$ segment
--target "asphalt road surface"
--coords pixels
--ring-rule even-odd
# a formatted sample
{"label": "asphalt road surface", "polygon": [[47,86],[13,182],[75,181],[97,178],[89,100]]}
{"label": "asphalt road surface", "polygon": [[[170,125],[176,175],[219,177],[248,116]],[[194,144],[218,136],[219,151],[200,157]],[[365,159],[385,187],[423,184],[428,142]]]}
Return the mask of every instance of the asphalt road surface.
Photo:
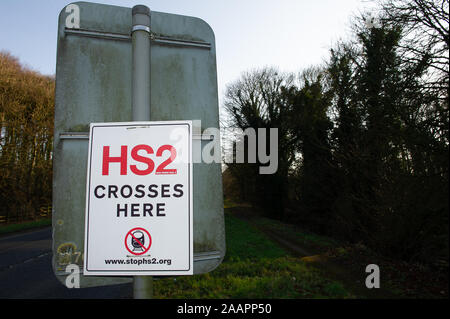
{"label": "asphalt road surface", "polygon": [[98,287],[74,289],[69,289],[59,282],[54,275],[51,263],[52,257],[52,246],[51,227],[20,233],[17,233],[0,237],[0,298],[27,299],[49,299],[56,298],[60,299],[83,298],[89,299],[132,298],[132,284],[126,284]]}

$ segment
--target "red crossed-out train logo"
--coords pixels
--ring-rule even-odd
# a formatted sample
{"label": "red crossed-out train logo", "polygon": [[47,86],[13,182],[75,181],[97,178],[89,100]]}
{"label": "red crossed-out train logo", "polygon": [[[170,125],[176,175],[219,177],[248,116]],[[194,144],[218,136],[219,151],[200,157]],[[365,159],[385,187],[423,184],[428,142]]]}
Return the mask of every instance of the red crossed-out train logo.
{"label": "red crossed-out train logo", "polygon": [[152,244],[152,239],[150,233],[145,229],[141,227],[136,227],[127,232],[125,239],[125,246],[128,251],[129,252],[134,255],[142,255],[148,252]]}

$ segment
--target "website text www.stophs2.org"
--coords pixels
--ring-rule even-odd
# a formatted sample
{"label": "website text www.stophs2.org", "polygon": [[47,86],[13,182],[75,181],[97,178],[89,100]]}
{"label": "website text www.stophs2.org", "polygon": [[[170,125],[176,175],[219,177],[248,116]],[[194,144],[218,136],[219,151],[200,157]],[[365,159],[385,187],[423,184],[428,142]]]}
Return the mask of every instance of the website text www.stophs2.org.
{"label": "website text www.stophs2.org", "polygon": [[141,266],[139,265],[160,264],[164,264],[170,266],[171,264],[171,259],[146,258],[138,259],[129,258],[127,259],[107,259],[105,260],[105,264],[110,264],[131,265],[136,265]]}

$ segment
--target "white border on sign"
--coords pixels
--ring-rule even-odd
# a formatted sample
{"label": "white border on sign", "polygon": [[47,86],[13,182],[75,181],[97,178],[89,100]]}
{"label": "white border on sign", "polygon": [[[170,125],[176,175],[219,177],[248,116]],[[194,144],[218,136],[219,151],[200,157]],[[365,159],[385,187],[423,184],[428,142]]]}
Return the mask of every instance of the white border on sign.
{"label": "white border on sign", "polygon": [[[83,274],[91,276],[93,275],[108,276],[133,276],[137,275],[142,276],[158,276],[189,275],[193,275],[193,182],[192,149],[192,121],[148,121],[126,122],[114,122],[90,123],[89,144],[87,170],[86,193],[85,220],[84,249]],[[189,188],[188,195],[189,209],[188,213],[189,217],[189,268],[186,270],[87,270],[89,223],[89,209],[90,193],[91,171],[91,163],[93,132],[93,128],[97,127],[116,126],[129,126],[130,128],[144,128],[159,125],[188,125],[189,130],[188,145],[188,157],[189,161],[188,164]]]}

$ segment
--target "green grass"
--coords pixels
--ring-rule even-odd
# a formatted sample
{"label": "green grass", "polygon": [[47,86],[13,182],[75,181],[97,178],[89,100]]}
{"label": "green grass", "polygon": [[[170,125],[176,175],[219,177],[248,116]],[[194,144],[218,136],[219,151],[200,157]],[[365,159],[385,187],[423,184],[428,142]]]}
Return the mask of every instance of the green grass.
{"label": "green grass", "polygon": [[239,209],[245,217],[245,215],[252,220],[252,224],[258,227],[258,228],[266,230],[272,233],[279,234],[290,241],[316,253],[326,252],[328,250],[337,247],[341,244],[332,238],[314,233],[295,225],[285,223],[278,220],[262,217],[263,214],[260,212],[256,215],[251,213],[255,211],[255,208],[241,203],[236,203],[229,199],[224,199],[224,206],[225,210],[235,211]]}
{"label": "green grass", "polygon": [[47,219],[43,219],[36,221],[31,221],[13,224],[1,225],[0,228],[0,235],[4,234],[11,233],[28,229],[37,228],[46,226],[50,226],[52,222],[51,218],[45,218]]}
{"label": "green grass", "polygon": [[252,226],[241,220],[228,214],[225,215],[226,229],[227,251],[225,260],[236,258],[243,259],[277,258],[287,256],[288,252],[266,237]]}
{"label": "green grass", "polygon": [[160,298],[347,298],[351,296],[340,283],[327,279],[316,269],[291,256],[284,250],[246,222],[225,213],[227,253],[223,263],[213,272],[201,275],[166,278],[154,282],[154,298]]}
{"label": "green grass", "polygon": [[282,238],[288,238],[290,241],[295,243],[310,250],[315,253],[320,253],[339,246],[339,243],[335,240],[331,238],[321,235],[316,234],[300,228],[298,226],[284,223],[279,221],[267,218],[261,217],[257,217],[253,221],[256,225],[272,232],[282,234]]}

